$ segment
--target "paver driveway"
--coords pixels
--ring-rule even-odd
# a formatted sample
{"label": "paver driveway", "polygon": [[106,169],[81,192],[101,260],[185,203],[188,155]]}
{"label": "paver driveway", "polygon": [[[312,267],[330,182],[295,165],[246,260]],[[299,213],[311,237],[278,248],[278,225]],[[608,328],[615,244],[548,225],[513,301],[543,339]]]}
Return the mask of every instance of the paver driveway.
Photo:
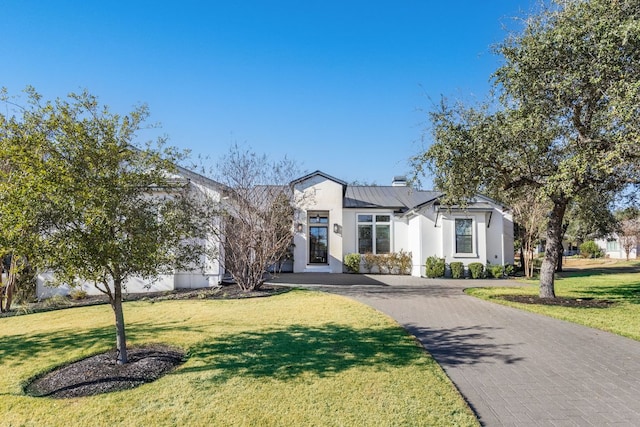
{"label": "paver driveway", "polygon": [[432,280],[401,276],[317,274],[286,274],[273,282],[287,283],[344,295],[365,303],[391,316],[418,338],[443,368],[475,411],[481,423],[488,426],[507,425],[640,425],[640,342],[593,329],[484,301],[465,295],[462,290],[466,286],[504,285],[504,282],[488,281]]}

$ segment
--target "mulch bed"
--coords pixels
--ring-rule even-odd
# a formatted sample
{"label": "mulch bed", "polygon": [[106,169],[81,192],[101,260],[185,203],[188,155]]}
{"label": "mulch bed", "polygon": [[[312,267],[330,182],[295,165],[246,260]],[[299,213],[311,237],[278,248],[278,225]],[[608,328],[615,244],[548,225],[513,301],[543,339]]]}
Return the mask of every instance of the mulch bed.
{"label": "mulch bed", "polygon": [[[276,285],[264,284],[259,290],[246,292],[236,285],[226,285],[208,288],[188,289],[182,289],[160,292],[133,293],[123,295],[123,301],[148,301],[153,302],[171,300],[194,300],[213,299],[218,300],[266,297],[288,292],[290,288]],[[49,311],[77,307],[106,304],[109,298],[105,295],[93,295],[75,300],[68,296],[51,298],[40,302],[31,303],[22,309],[13,309],[8,312],[0,313],[0,318],[5,317]]]}
{"label": "mulch bed", "polygon": [[[130,389],[156,380],[185,362],[185,354],[182,350],[163,344],[155,344],[150,346],[128,348],[129,363],[122,365],[116,363],[116,349],[96,355],[56,369],[30,382],[24,389],[26,394],[36,397],[69,398],[88,396],[104,393]],[[127,294],[125,301],[139,300],[152,302],[169,300],[238,299],[274,296],[288,291],[291,288],[275,285],[263,285],[258,291],[244,292],[236,284],[220,287],[189,290],[178,290],[166,292]],[[75,307],[109,303],[106,296],[92,296],[77,300],[63,298],[56,304],[39,303],[31,305],[28,310],[29,313]],[[14,315],[22,313],[14,311],[2,315]]]}
{"label": "mulch bed", "polygon": [[87,358],[55,370],[35,380],[25,387],[25,393],[32,396],[39,397],[68,398],[87,396],[134,388],[145,383],[154,381],[172,370],[185,361],[185,354],[182,350],[164,345],[157,344],[150,346],[132,348],[128,350],[129,363],[121,365],[116,364],[116,351],[114,350]]}
{"label": "mulch bed", "polygon": [[608,308],[615,304],[615,301],[592,299],[594,298],[541,298],[536,296],[518,295],[504,295],[496,297],[508,301],[526,304],[531,304],[548,305],[569,307],[588,308]]}

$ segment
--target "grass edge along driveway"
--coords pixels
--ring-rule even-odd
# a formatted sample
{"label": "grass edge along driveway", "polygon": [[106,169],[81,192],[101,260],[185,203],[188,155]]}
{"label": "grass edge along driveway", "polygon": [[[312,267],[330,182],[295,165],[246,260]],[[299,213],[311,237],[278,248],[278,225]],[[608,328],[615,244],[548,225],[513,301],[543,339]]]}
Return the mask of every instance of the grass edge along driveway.
{"label": "grass edge along driveway", "polygon": [[529,304],[507,301],[501,298],[506,295],[538,295],[538,284],[536,280],[517,280],[529,286],[484,288],[471,288],[464,290],[467,294],[497,303],[575,323],[613,333],[640,341],[640,273],[636,272],[639,263],[620,263],[620,265],[605,268],[598,266],[557,274],[556,283],[556,296],[561,298],[608,300],[611,304],[603,308],[590,308],[570,307],[536,304]]}
{"label": "grass edge along driveway", "polygon": [[276,297],[231,301],[198,301],[132,302],[124,304],[130,345],[160,342],[182,347],[190,353],[187,362],[169,375],[135,389],[90,397],[62,400],[24,396],[22,387],[27,379],[57,366],[107,350],[113,345],[112,312],[108,305],[79,308],[0,319],[0,357],[3,369],[0,378],[0,411],[3,425],[14,426],[116,425],[123,426],[156,425],[232,425],[236,426],[317,425],[478,425],[474,415],[437,363],[392,319],[366,306],[343,297],[308,291],[293,291]]}

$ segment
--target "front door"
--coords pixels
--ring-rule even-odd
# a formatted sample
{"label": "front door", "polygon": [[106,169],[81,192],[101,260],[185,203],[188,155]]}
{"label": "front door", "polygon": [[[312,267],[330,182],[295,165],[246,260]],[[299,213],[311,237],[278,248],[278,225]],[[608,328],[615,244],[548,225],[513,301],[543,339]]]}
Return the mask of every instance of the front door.
{"label": "front door", "polygon": [[328,264],[328,214],[316,213],[310,213],[309,218],[309,264]]}

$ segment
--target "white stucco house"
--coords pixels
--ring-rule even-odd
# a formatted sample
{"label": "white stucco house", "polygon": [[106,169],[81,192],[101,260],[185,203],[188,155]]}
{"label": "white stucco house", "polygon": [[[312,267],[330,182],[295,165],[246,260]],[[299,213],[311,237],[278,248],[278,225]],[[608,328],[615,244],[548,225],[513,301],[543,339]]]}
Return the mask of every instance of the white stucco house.
{"label": "white stucco house", "polygon": [[[292,272],[310,273],[317,272],[340,273],[346,271],[343,262],[344,256],[350,253],[369,253],[380,254],[403,251],[411,253],[412,261],[411,275],[423,277],[425,260],[430,256],[444,258],[447,263],[460,261],[467,265],[473,262],[497,264],[512,264],[514,260],[512,215],[508,209],[485,197],[479,196],[466,208],[444,207],[439,202],[442,192],[416,190],[408,186],[405,178],[395,178],[391,186],[364,186],[350,185],[319,170],[291,182],[297,201],[294,229]],[[224,266],[215,258],[203,260],[204,269],[189,271],[175,271],[151,281],[139,278],[130,279],[125,285],[127,293],[167,291],[217,286],[225,275]],[[224,186],[213,180],[183,168],[178,168],[178,175],[174,178],[186,185],[195,197],[205,194],[217,201],[223,200]],[[44,272],[37,276],[37,297],[44,298],[57,294],[68,294],[72,288],[65,285],[53,287],[51,273]],[[101,294],[92,283],[84,283],[79,286],[89,294]],[[209,243],[217,253],[224,253],[224,245],[213,237]]]}
{"label": "white stucco house", "polygon": [[421,276],[425,274],[424,266],[426,258],[433,255],[445,259],[447,263],[459,261],[467,265],[473,262],[497,264],[514,264],[513,224],[512,215],[508,209],[483,196],[477,196],[471,204],[464,208],[442,206],[439,201],[442,192],[416,190],[408,186],[405,178],[395,178],[390,186],[353,186],[320,171],[316,171],[291,182],[303,203],[298,208],[294,239],[293,272],[318,272],[341,273],[345,270],[343,263],[344,256],[350,253],[384,253],[404,251],[412,254],[412,276]]}

